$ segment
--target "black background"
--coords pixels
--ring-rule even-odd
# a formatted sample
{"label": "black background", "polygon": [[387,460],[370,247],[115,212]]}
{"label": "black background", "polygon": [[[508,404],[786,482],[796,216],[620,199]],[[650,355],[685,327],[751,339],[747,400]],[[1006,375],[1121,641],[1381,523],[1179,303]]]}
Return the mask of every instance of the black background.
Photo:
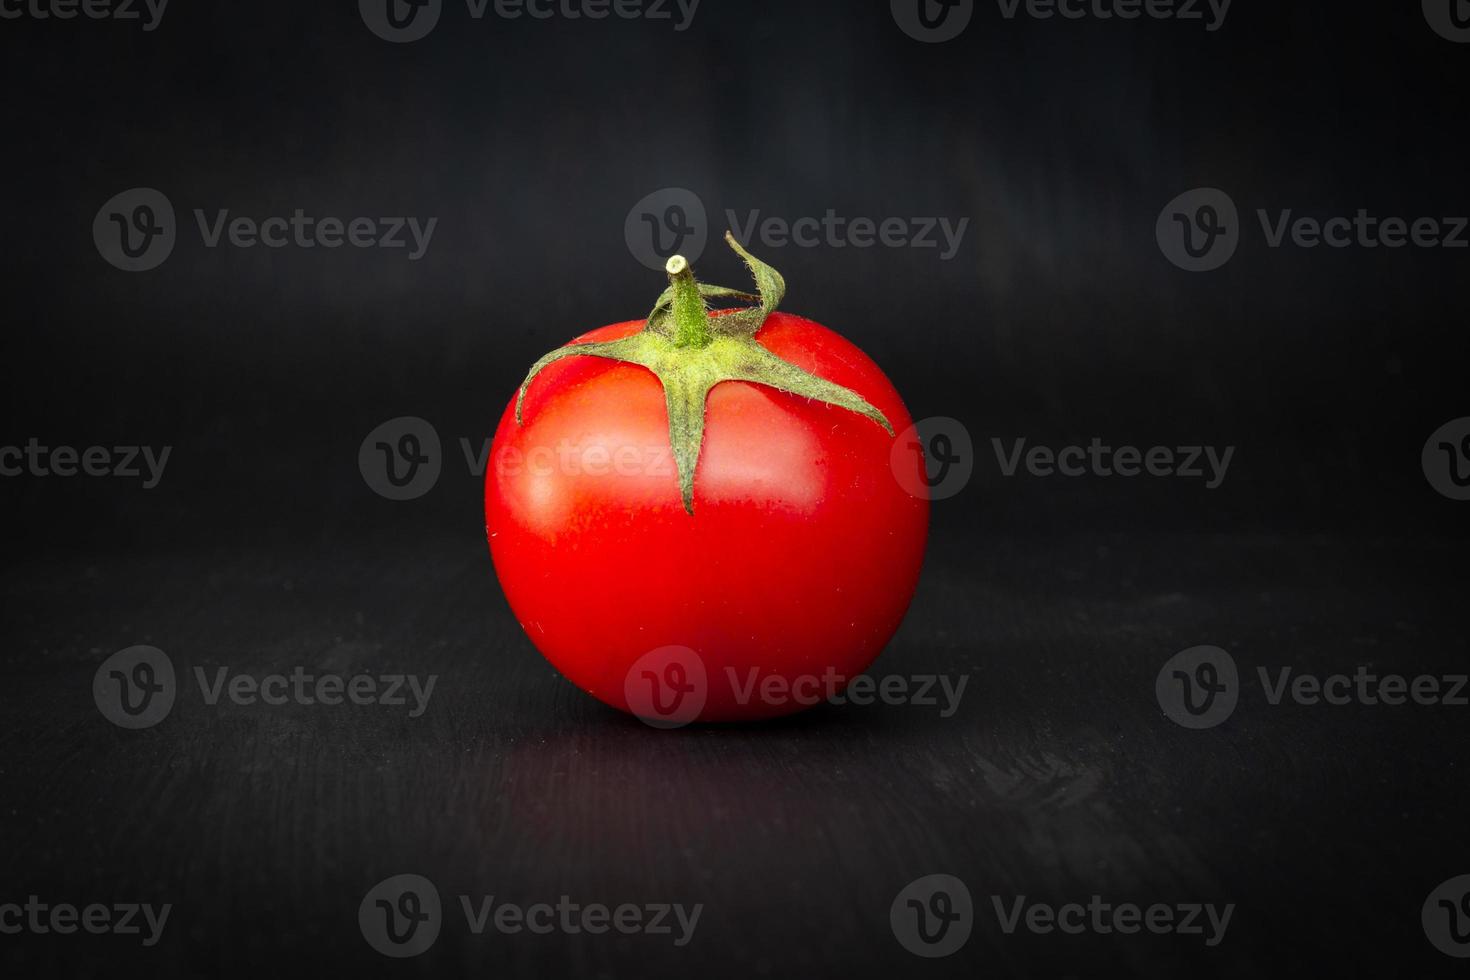
{"label": "black background", "polygon": [[[28,477],[0,479],[6,556],[0,900],[174,902],[161,946],[139,951],[117,937],[0,937],[18,976],[56,965],[79,975],[127,960],[168,975],[286,968],[564,975],[1171,974],[1284,974],[1308,966],[1448,973],[1417,922],[1428,890],[1470,867],[1463,831],[1463,708],[1267,707],[1259,694],[1218,730],[1186,733],[1158,711],[1152,678],[1174,651],[1205,642],[1227,647],[1240,663],[1350,673],[1359,663],[1410,674],[1463,670],[1466,507],[1435,494],[1419,466],[1425,438],[1466,411],[1465,251],[1267,248],[1254,210],[1437,217],[1470,214],[1463,178],[1469,50],[1430,31],[1418,5],[1235,4],[1217,33],[1198,22],[1005,19],[988,3],[958,40],[926,46],[899,31],[886,3],[702,1],[689,31],[663,21],[473,20],[452,1],[428,39],[397,46],[372,36],[352,3],[174,3],[155,32],[109,21],[0,20],[5,190],[3,444],[174,446],[163,483]],[[658,734],[578,694],[539,658],[504,605],[484,546],[479,484],[459,458],[458,438],[480,446],[532,359],[587,328],[644,314],[663,282],[628,254],[622,226],[635,201],[669,185],[698,192],[714,225],[701,277],[738,286],[745,274],[716,241],[727,209],[773,215],[970,218],[958,256],[919,249],[764,249],[791,285],[784,308],[830,324],[874,356],[918,417],[959,418],[976,442],[975,481],[934,508],[930,556],[910,618],[875,671],[970,673],[972,690],[952,720],[913,707],[825,708],[777,725]],[[350,710],[180,707],[156,730],[123,733],[97,716],[89,679],[106,654],[137,642],[161,646],[181,665],[441,673],[439,698],[422,720]],[[421,960],[391,964],[361,942],[355,907],[368,886],[402,870],[428,875],[448,894],[706,903],[696,942],[447,935]],[[1005,936],[985,917],[990,893],[1083,901],[1096,891],[1120,900],[1237,902],[1228,940],[1211,951],[1184,937]],[[1098,437],[1116,444],[1237,446],[1227,481],[1001,478],[990,438],[1060,445]],[[203,248],[191,209],[262,216],[437,216],[429,252]],[[887,904],[909,880],[938,871],[965,878],[983,910],[969,945],[947,961],[915,960],[889,934]],[[1197,185],[1227,189],[1248,225],[1238,254],[1216,273],[1182,273],[1160,254],[1153,223],[1166,201]],[[426,497],[396,504],[372,494],[356,467],[359,442],[377,423],[406,414],[431,420],[446,443],[445,475]],[[104,200],[137,185],[163,190],[180,215],[180,243],[160,269],[128,275],[99,258],[90,227]]]}

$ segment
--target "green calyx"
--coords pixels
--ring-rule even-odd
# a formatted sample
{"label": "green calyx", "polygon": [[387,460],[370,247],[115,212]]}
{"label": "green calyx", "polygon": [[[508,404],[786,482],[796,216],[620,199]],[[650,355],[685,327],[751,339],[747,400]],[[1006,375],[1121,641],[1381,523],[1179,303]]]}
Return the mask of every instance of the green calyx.
{"label": "green calyx", "polygon": [[[666,263],[671,285],[661,294],[642,331],[615,341],[571,344],[553,351],[534,363],[520,388],[516,404],[516,423],[523,424],[522,408],[527,388],[546,366],[567,357],[592,356],[644,366],[658,378],[665,392],[670,434],[684,508],[692,516],[694,478],[703,437],[707,393],[726,380],[754,383],[843,408],[867,417],[893,435],[894,431],[886,417],[857,393],[816,376],[772,354],[756,341],[754,336],[785,295],[785,283],[780,274],[750,254],[727,231],[726,242],[745,261],[755,279],[758,295],[723,287],[697,284],[689,261],[677,254]],[[750,307],[711,313],[706,300],[722,300],[756,304]]]}

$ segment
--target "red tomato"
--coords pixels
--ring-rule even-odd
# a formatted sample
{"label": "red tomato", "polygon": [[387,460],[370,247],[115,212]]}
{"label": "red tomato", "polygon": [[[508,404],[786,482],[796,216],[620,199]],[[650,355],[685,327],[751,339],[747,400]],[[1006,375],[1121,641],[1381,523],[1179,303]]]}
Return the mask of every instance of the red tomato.
{"label": "red tomato", "polygon": [[[894,436],[864,415],[759,384],[724,380],[708,392],[690,514],[682,503],[661,378],[641,365],[574,355],[547,365],[528,385],[519,425],[513,400],[498,425],[485,487],[487,531],[495,568],[512,610],[536,647],[574,684],[617,709],[668,722],[745,720],[788,714],[825,699],[869,666],[899,626],[917,585],[927,534],[928,502],[905,491],[889,462]],[[777,357],[861,395],[901,433],[912,423],[895,388],[863,352],[831,330],[801,317],[774,312],[754,338]],[[606,326],[577,338],[576,344],[614,340],[640,332],[644,320]],[[909,486],[922,485],[923,461],[916,451]]]}

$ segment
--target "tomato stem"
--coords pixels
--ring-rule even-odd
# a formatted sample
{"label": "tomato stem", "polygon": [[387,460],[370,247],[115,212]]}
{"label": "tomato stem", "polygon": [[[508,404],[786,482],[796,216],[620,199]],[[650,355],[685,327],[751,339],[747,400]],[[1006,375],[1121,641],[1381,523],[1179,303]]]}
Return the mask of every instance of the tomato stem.
{"label": "tomato stem", "polygon": [[674,328],[673,345],[682,348],[704,348],[714,339],[709,324],[708,310],[694,276],[691,264],[683,255],[673,255],[666,264],[672,291],[672,312]]}
{"label": "tomato stem", "polygon": [[[680,496],[686,514],[694,514],[694,480],[703,438],[707,394],[714,386],[726,382],[752,383],[855,413],[880,425],[892,436],[894,431],[886,416],[857,393],[779,358],[754,338],[785,294],[785,282],[778,272],[752,255],[728,233],[725,242],[743,259],[755,279],[758,296],[726,287],[699,284],[686,257],[675,255],[665,264],[671,285],[660,295],[642,330],[611,341],[575,342],[546,354],[531,367],[516,397],[515,414],[517,425],[524,424],[523,409],[527,390],[540,372],[553,363],[569,357],[593,357],[641,365],[651,371],[663,386]],[[710,314],[705,299],[740,301],[757,305]]]}

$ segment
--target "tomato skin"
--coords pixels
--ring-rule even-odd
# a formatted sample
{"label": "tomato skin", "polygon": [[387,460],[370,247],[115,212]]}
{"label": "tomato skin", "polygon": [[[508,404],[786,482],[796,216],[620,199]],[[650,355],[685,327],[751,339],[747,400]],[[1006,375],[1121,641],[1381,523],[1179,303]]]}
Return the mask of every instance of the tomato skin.
{"label": "tomato skin", "polygon": [[[663,389],[655,375],[640,366],[591,357],[570,357],[549,365],[534,379],[525,396],[522,425],[516,422],[513,398],[496,431],[485,488],[487,530],[493,561],[510,607],[538,650],[574,684],[620,710],[631,711],[624,688],[631,668],[649,652],[670,645],[691,648],[703,662],[709,687],[698,721],[750,720],[788,714],[810,705],[811,681],[791,689],[802,678],[840,677],[837,690],[870,665],[900,624],[917,584],[927,536],[928,502],[905,491],[889,462],[894,436],[860,414],[755,384],[725,381],[709,392],[691,516],[682,505],[672,454]],[[882,412],[900,435],[912,424],[901,398],[879,368],[857,347],[814,321],[778,312],[769,317],[755,339],[777,356],[858,393]],[[612,340],[638,331],[644,323],[636,321],[607,326],[577,338],[577,342]],[[922,485],[923,461],[916,451],[909,486]],[[763,698],[762,682],[786,693]]]}

